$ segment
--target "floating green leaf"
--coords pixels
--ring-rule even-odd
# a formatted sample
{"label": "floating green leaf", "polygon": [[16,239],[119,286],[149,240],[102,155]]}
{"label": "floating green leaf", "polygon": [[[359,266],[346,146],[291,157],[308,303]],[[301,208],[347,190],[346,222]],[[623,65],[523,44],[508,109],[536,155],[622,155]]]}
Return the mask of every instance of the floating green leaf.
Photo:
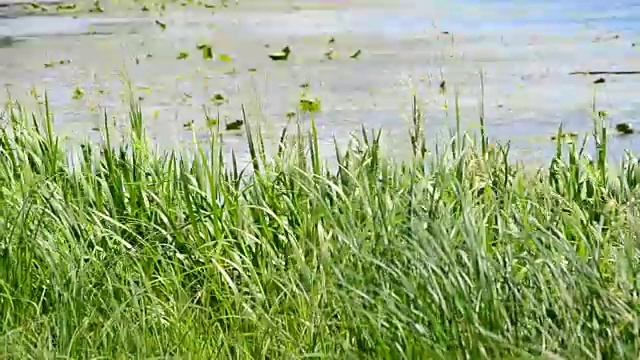
{"label": "floating green leaf", "polygon": [[359,48],[357,51],[350,56],[350,58],[355,59],[357,59],[361,54],[362,52]]}
{"label": "floating green leaf", "polygon": [[84,91],[78,87],[75,87],[72,98],[75,100],[77,100],[81,99],[84,95]]}
{"label": "floating green leaf", "polygon": [[220,54],[219,56],[218,54],[218,59],[223,62],[231,62],[232,60],[232,58],[228,55],[224,54]]}
{"label": "floating green leaf", "polygon": [[211,101],[218,104],[223,102],[225,101],[225,97],[221,94],[219,93],[217,93],[212,96]]}
{"label": "floating green leaf", "polygon": [[72,63],[71,62],[71,60],[65,59],[57,61],[51,61],[47,63],[44,64],[44,67],[47,68],[52,68],[58,65],[63,65]]}
{"label": "floating green leaf", "polygon": [[273,61],[284,61],[288,60],[291,50],[289,46],[287,45],[279,52],[275,52],[268,55]]}
{"label": "floating green leaf", "polygon": [[321,110],[321,103],[320,99],[316,98],[314,99],[306,97],[302,98],[299,102],[299,106],[301,110],[305,112],[312,113],[320,112]]}
{"label": "floating green leaf", "polygon": [[60,4],[55,8],[58,10],[72,10],[76,9],[76,4],[74,3],[68,3],[64,4]]}
{"label": "floating green leaf", "polygon": [[186,51],[182,51],[177,55],[177,59],[180,60],[187,59],[189,57],[189,53]]}

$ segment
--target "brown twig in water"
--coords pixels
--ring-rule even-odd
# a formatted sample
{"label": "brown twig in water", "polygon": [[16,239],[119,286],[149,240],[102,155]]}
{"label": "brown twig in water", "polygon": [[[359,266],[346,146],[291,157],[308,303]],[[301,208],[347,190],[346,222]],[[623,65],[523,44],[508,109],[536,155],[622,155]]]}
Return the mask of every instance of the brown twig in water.
{"label": "brown twig in water", "polygon": [[640,74],[640,71],[576,71],[578,72],[572,72],[568,74],[570,75],[636,75]]}

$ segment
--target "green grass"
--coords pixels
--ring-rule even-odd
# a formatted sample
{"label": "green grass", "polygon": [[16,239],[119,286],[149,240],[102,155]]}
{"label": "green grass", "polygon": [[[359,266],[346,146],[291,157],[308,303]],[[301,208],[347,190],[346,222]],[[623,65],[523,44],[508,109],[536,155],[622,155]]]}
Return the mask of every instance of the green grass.
{"label": "green grass", "polygon": [[444,151],[427,156],[422,118],[416,107],[410,137],[414,150],[402,163],[383,156],[379,133],[364,131],[348,148],[336,149],[337,168],[325,165],[326,154],[320,154],[315,130],[284,136],[278,153],[267,157],[259,129],[245,128],[251,156],[250,167],[243,171],[236,162],[226,163],[215,128],[211,145],[194,152],[155,153],[148,144],[139,107],[132,106],[129,145],[113,146],[107,132],[104,144],[85,144],[78,153],[68,153],[53,132],[51,117],[38,118],[17,107],[8,108],[0,138],[0,358],[99,358],[288,359],[309,358],[360,359],[432,359],[635,358],[640,349],[639,244],[640,217],[637,161],[630,158],[623,166],[606,164],[606,139],[602,119],[595,118],[593,139],[599,144],[594,161],[574,146],[567,150],[558,143],[558,153],[548,167],[534,173],[510,161],[507,147],[491,147],[483,135],[478,144],[459,132]]}

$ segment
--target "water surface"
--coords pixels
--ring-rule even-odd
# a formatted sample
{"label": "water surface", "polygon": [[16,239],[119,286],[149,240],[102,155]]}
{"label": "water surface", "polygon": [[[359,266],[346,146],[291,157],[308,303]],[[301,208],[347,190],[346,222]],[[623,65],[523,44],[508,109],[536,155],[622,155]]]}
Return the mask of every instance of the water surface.
{"label": "water surface", "polygon": [[[383,128],[390,151],[401,156],[408,151],[407,131],[412,95],[416,93],[424,109],[431,139],[454,126],[453,100],[458,92],[464,127],[472,129],[477,124],[481,107],[480,70],[485,76],[484,108],[488,130],[494,141],[510,142],[521,159],[545,159],[555,150],[550,138],[561,123],[569,131],[590,131],[592,102],[595,92],[598,109],[607,111],[612,122],[638,122],[640,76],[607,76],[604,84],[594,85],[595,76],[568,76],[569,72],[579,70],[640,70],[640,1],[429,1],[421,0],[385,1],[334,1],[330,2],[246,0],[224,9],[169,3],[162,15],[152,5],[150,12],[140,12],[140,4],[129,6],[104,3],[105,13],[26,12],[22,7],[0,7],[0,79],[9,86],[12,97],[26,101],[46,89],[57,118],[56,127],[69,136],[99,138],[94,129],[103,123],[103,109],[120,121],[126,113],[124,79],[130,80],[142,103],[150,134],[160,146],[169,147],[191,140],[193,134],[183,125],[193,120],[200,137],[205,139],[203,109],[229,120],[240,118],[240,106],[244,104],[252,122],[259,123],[273,140],[287,121],[285,113],[296,108],[304,83],[309,85],[308,91],[322,100],[322,112],[316,116],[322,144],[330,146],[334,136],[342,143],[363,124]],[[612,137],[613,156],[640,149],[637,136]],[[231,56],[231,62],[204,60],[196,49],[198,42],[211,42],[215,53]],[[287,44],[294,49],[289,62],[272,62],[266,54]],[[227,137],[227,146],[243,151],[244,141],[242,134]],[[218,108],[211,103],[210,98],[220,92],[229,101]],[[334,60],[327,60],[324,55],[331,47],[338,53]],[[180,51],[189,51],[189,59],[176,60]],[[355,61],[348,56],[360,48],[362,56]],[[79,100],[72,95],[77,87],[85,93]],[[59,60],[71,60],[66,64],[44,67]],[[444,78],[448,91],[442,94],[439,85]],[[168,25],[164,31],[153,21],[160,20]],[[335,44],[327,44],[329,37],[336,38]]]}

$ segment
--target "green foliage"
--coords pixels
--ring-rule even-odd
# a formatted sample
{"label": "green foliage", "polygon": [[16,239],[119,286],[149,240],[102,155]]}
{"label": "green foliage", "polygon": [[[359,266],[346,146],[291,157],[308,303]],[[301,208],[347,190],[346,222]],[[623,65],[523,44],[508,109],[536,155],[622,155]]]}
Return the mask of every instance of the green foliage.
{"label": "green foliage", "polygon": [[606,162],[606,132],[597,120],[594,135],[599,153],[593,162],[573,144],[567,153],[558,137],[558,153],[547,169],[534,173],[511,163],[508,147],[491,147],[483,134],[480,150],[468,136],[457,133],[448,152],[427,156],[421,115],[416,106],[410,139],[415,149],[411,158],[399,164],[381,154],[380,133],[363,133],[345,149],[336,148],[337,168],[322,163],[315,130],[283,137],[277,154],[268,158],[259,132],[244,126],[251,156],[250,167],[243,170],[235,160],[225,164],[219,135],[212,130],[212,144],[194,153],[156,153],[149,148],[140,109],[133,104],[130,115],[130,140],[117,148],[106,129],[103,144],[86,143],[76,152],[66,152],[53,132],[50,111],[41,120],[18,107],[8,108],[0,137],[0,353],[15,358],[236,358],[277,359],[310,357],[390,359],[515,358],[634,358],[639,351],[638,164],[632,157],[616,172]]}

